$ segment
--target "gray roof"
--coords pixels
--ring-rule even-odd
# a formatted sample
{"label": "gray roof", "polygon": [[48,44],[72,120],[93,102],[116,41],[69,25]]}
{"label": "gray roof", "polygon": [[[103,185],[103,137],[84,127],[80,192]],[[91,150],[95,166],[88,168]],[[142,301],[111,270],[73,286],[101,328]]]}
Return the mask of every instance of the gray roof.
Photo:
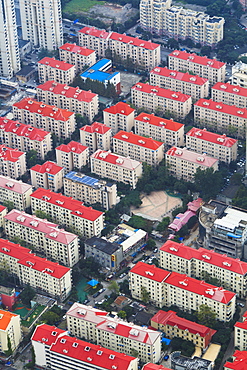
{"label": "gray roof", "polygon": [[86,240],[85,243],[87,245],[94,247],[103,252],[110,255],[117,251],[117,250],[121,248],[121,246],[116,243],[112,243],[104,239],[96,237],[92,237],[92,238]]}

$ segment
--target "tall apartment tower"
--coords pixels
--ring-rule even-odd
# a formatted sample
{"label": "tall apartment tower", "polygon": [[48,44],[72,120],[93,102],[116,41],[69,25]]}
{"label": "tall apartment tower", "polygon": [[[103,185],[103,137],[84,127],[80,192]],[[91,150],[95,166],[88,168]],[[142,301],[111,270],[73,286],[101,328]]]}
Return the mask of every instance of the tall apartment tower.
{"label": "tall apartment tower", "polygon": [[8,78],[12,78],[13,74],[19,71],[21,67],[20,66],[19,48],[16,21],[15,9],[14,0],[0,0],[0,76]]}
{"label": "tall apartment tower", "polygon": [[61,7],[61,0],[20,0],[21,23],[22,27],[22,31],[23,39],[31,41],[32,45],[41,47],[42,48],[50,50],[55,50],[63,44],[62,14]]}
{"label": "tall apartment tower", "polygon": [[164,11],[169,8],[171,7],[172,1],[173,0],[141,0],[140,3],[140,21],[143,27],[151,32],[154,32],[159,33],[164,21],[163,19],[164,17]]}

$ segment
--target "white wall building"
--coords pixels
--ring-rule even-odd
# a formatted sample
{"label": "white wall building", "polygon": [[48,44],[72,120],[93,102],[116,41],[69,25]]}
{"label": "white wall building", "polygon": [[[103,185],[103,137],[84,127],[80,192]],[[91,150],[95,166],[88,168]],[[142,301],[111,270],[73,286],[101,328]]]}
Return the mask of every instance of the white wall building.
{"label": "white wall building", "polygon": [[21,210],[23,211],[31,206],[31,201],[30,194],[31,196],[33,190],[31,185],[30,185],[19,180],[19,181],[16,180],[9,177],[4,176],[0,175],[0,196],[1,202],[9,202],[13,203],[15,209]]}

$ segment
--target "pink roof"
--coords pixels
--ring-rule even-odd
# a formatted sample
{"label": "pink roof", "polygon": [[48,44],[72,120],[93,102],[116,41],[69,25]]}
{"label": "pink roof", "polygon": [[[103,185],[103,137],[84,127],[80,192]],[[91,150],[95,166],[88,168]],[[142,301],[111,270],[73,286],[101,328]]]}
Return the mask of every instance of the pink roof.
{"label": "pink roof", "polygon": [[94,123],[90,125],[86,125],[79,129],[82,131],[84,131],[90,133],[95,133],[103,135],[111,130],[110,127],[109,127],[102,123],[98,122],[94,122]]}
{"label": "pink roof", "polygon": [[116,154],[112,153],[108,151],[100,150],[100,149],[91,155],[91,158],[94,158],[101,161],[116,165],[130,170],[134,170],[139,166],[142,164],[138,161],[131,159],[127,157],[120,156]]}
{"label": "pink roof", "polygon": [[144,93],[156,95],[164,98],[179,101],[185,103],[189,98],[190,100],[191,96],[180,92],[176,92],[169,89],[160,88],[159,86],[155,86],[139,82],[130,89],[140,91]]}
{"label": "pink roof", "polygon": [[24,153],[24,152],[17,150],[19,149],[14,149],[10,148],[3,144],[1,145],[0,146],[0,159],[4,161],[17,162]]}
{"label": "pink roof", "polygon": [[216,102],[210,99],[210,100],[205,99],[201,99],[195,103],[194,106],[202,107],[206,109],[214,110],[221,113],[232,115],[243,118],[247,119],[247,109],[243,108],[239,108],[234,105],[228,105],[220,102]]}
{"label": "pink roof", "polygon": [[218,162],[218,160],[205,154],[206,153],[200,154],[184,148],[171,147],[166,153],[167,156],[171,156],[179,158],[184,161],[187,161],[195,163],[201,166],[210,167],[214,165]]}
{"label": "pink roof", "polygon": [[206,128],[202,129],[199,129],[194,127],[188,132],[187,132],[186,136],[190,136],[195,138],[199,140],[202,140],[214,143],[215,144],[228,147],[232,147],[233,145],[237,143],[237,140],[226,136],[225,134],[221,135],[211,132],[207,131]]}
{"label": "pink roof", "polygon": [[88,147],[83,145],[78,142],[74,141],[71,141],[71,142],[66,145],[67,144],[62,144],[55,149],[58,150],[68,153],[73,152],[79,154],[80,154],[85,151]]}
{"label": "pink roof", "polygon": [[67,63],[63,61],[57,60],[55,58],[45,57],[39,61],[38,62],[39,64],[48,65],[53,68],[59,69],[60,70],[67,71],[72,68],[74,68],[74,65]]}
{"label": "pink roof", "polygon": [[158,282],[162,282],[167,279],[167,278],[170,274],[170,272],[163,269],[159,268],[154,265],[150,265],[140,261],[130,270],[130,273],[133,273],[150,279]]}
{"label": "pink roof", "polygon": [[189,219],[195,215],[195,213],[189,210],[188,210],[183,213],[179,213],[174,219],[172,223],[169,224],[169,228],[175,230],[175,231],[179,231],[182,227],[183,226],[189,221]]}
{"label": "pink roof", "polygon": [[91,27],[87,26],[89,27],[84,27],[80,30],[78,31],[81,33],[87,34],[95,37],[103,39],[107,39],[109,36],[109,32],[103,29],[103,30],[93,27]]}
{"label": "pink roof", "polygon": [[156,116],[154,114],[140,113],[136,118],[135,116],[135,121],[137,121],[144,122],[148,124],[153,125],[164,128],[164,129],[172,131],[177,131],[183,127],[185,125],[174,121],[172,120],[174,119],[167,119]]}
{"label": "pink roof", "polygon": [[31,189],[32,189],[32,185],[30,185],[19,180],[16,180],[9,177],[7,177],[0,175],[0,188],[4,188],[10,191],[12,191],[19,194],[24,194]]}
{"label": "pink roof", "polygon": [[234,361],[232,362],[227,362],[224,364],[224,368],[226,369],[237,370],[246,370],[247,366],[247,351],[240,351],[238,350],[234,352],[233,357],[235,357]]}
{"label": "pink roof", "polygon": [[5,132],[11,132],[17,135],[18,136],[23,136],[35,141],[42,141],[46,138],[45,137],[50,133],[46,131],[38,128],[33,127],[30,125],[25,124],[21,123],[18,121],[11,120],[6,118],[7,117],[0,117],[0,130],[2,130]]}
{"label": "pink roof", "polygon": [[42,273],[45,273],[50,276],[54,278],[60,279],[67,274],[70,270],[71,269],[61,265],[57,263],[49,261],[47,259],[39,257],[35,255],[30,255],[24,257],[18,261],[18,264],[28,267],[31,269],[38,271]]}
{"label": "pink roof", "polygon": [[67,332],[57,327],[48,325],[46,324],[42,324],[37,326],[33,334],[32,339],[33,341],[44,343],[44,344],[49,346],[53,343],[62,335],[66,334]]}
{"label": "pink roof", "polygon": [[36,87],[39,89],[43,91],[48,91],[53,93],[54,94],[65,96],[67,98],[75,99],[81,102],[85,102],[90,103],[97,94],[93,93],[89,90],[89,91],[82,90],[77,87],[73,87],[53,81],[48,81]]}
{"label": "pink roof", "polygon": [[93,53],[95,53],[95,51],[91,49],[89,49],[83,46],[79,46],[75,44],[67,43],[58,48],[61,50],[63,50],[78,54],[86,56],[88,56]]}
{"label": "pink roof", "polygon": [[54,175],[58,173],[63,170],[63,167],[60,166],[53,162],[49,161],[48,161],[41,165],[37,164],[30,169],[30,170],[41,173],[41,174],[48,173]]}
{"label": "pink roof", "polygon": [[25,98],[20,101],[13,104],[13,106],[30,112],[30,113],[39,114],[43,116],[51,118],[55,120],[62,121],[67,121],[69,118],[75,114],[65,109],[58,108],[55,106],[48,105],[42,102],[39,102],[33,99],[27,98]]}
{"label": "pink roof", "polygon": [[52,192],[52,191],[47,189],[39,188],[31,194],[31,198],[35,198],[54,205],[71,211],[71,214],[86,219],[90,221],[94,221],[104,214],[103,212],[96,210],[91,207],[87,207],[83,205],[83,203],[71,197],[68,197],[59,193]]}
{"label": "pink roof", "polygon": [[105,109],[104,108],[104,112],[110,113],[113,114],[119,114],[127,116],[134,112],[136,110],[132,108],[127,104],[123,102],[118,102],[118,103],[109,107]]}
{"label": "pink roof", "polygon": [[121,131],[118,132],[118,133],[113,136],[113,141],[114,139],[126,142],[140,147],[144,147],[153,151],[157,150],[164,145],[164,143],[153,139],[152,138],[148,138],[135,134],[131,132]]}
{"label": "pink roof", "polygon": [[152,42],[143,40],[135,37],[128,36],[125,34],[115,33],[117,32],[112,32],[109,38],[109,39],[113,40],[120,41],[123,43],[128,44],[145,49],[152,50],[156,50],[154,49],[160,48],[160,45]]}
{"label": "pink roof", "polygon": [[148,363],[144,365],[142,369],[143,370],[171,370],[169,369],[166,367],[165,367],[162,365],[154,364],[152,363]]}
{"label": "pink roof", "polygon": [[188,203],[187,206],[188,210],[189,210],[196,213],[200,208],[202,206],[203,202],[202,198],[198,198]]}
{"label": "pink roof", "polygon": [[223,68],[222,67],[227,64],[222,62],[215,60],[217,59],[210,59],[205,56],[199,56],[196,54],[192,53],[188,53],[185,51],[175,50],[169,54],[169,57],[174,57],[180,59],[186,60],[190,62],[206,66],[217,69]]}
{"label": "pink roof", "polygon": [[213,89],[229,93],[236,95],[247,97],[247,88],[244,88],[238,85],[232,85],[228,83],[217,82],[212,88]]}
{"label": "pink roof", "polygon": [[196,75],[192,75],[186,72],[186,73],[174,70],[169,69],[165,67],[156,67],[150,71],[150,74],[159,75],[164,77],[168,77],[172,79],[179,80],[183,82],[187,82],[195,85],[199,85],[201,86],[207,83],[208,81],[208,79],[200,77],[201,76]]}

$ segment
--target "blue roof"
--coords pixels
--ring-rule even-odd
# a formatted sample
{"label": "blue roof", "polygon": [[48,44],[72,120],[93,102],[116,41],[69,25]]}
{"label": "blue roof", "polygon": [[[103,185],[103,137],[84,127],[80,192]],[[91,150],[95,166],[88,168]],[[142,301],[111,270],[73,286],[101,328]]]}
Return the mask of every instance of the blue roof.
{"label": "blue roof", "polygon": [[[100,82],[104,82],[105,81],[110,80],[115,76],[119,74],[119,72],[109,73],[101,70],[109,64],[109,62],[111,67],[111,60],[109,59],[102,59],[82,73],[81,76],[83,78],[89,78],[92,80],[96,80]],[[109,68],[109,67],[110,66],[106,67]]]}
{"label": "blue roof", "polygon": [[74,181],[76,181],[87,185],[92,187],[98,184],[99,182],[99,180],[92,177],[77,173],[78,172],[72,171],[65,175],[65,177]]}

